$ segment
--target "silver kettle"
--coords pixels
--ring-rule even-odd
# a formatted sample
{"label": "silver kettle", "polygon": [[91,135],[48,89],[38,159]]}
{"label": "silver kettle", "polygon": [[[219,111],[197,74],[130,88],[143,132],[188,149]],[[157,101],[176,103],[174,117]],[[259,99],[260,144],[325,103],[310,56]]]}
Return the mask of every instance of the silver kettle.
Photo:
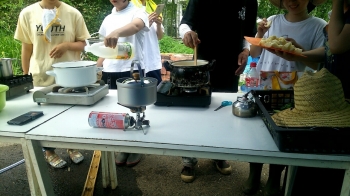
{"label": "silver kettle", "polygon": [[256,104],[252,95],[248,95],[251,93],[249,92],[240,97],[237,97],[237,101],[235,101],[232,105],[232,112],[234,116],[246,118],[247,117],[252,117],[256,116],[258,108],[257,104]]}

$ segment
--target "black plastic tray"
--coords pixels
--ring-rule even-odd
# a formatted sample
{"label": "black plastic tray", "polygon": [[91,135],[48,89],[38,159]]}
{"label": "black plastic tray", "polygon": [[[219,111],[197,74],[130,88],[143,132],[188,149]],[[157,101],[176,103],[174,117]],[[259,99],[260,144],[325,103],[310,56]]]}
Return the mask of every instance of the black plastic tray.
{"label": "black plastic tray", "polygon": [[350,128],[340,128],[318,127],[292,128],[290,127],[280,127],[275,124],[271,117],[273,110],[278,110],[283,106],[294,101],[294,94],[293,90],[254,90],[252,93],[258,106],[258,113],[264,122],[280,151],[285,152],[303,153],[322,154],[350,154],[350,144],[349,140],[350,136]]}

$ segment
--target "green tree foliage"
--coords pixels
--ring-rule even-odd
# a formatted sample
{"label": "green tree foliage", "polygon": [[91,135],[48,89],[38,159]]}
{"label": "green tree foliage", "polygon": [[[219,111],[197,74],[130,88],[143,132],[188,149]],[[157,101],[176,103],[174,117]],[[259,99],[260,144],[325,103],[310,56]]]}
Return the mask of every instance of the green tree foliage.
{"label": "green tree foliage", "polygon": [[[286,10],[282,10],[272,5],[269,1],[270,0],[259,0],[258,13],[258,18],[266,18],[273,15],[281,13],[286,13]],[[326,3],[316,7],[310,14],[317,17],[321,18],[327,21],[328,21],[328,13],[331,9],[332,5],[332,1],[327,0]]]}
{"label": "green tree foliage", "polygon": [[[17,58],[20,59],[21,44],[17,41],[13,39],[13,35],[16,28],[18,16],[21,10],[25,7],[39,1],[37,0],[18,0],[16,1],[0,0],[0,36],[2,40],[0,43],[0,58],[5,57]],[[175,38],[178,30],[176,13],[177,3],[181,3],[183,12],[185,11],[188,1],[189,0],[154,0],[155,4],[165,3],[165,8],[163,12],[163,24],[165,28],[166,35],[160,42],[160,48],[162,53],[184,53],[189,54],[194,53],[192,49],[185,47],[179,39]],[[104,17],[108,15],[113,7],[109,1],[105,0],[60,0],[78,9],[83,15],[90,33],[93,33],[98,31]],[[285,12],[285,10],[281,10],[271,5],[269,0],[259,0],[258,17],[261,18],[266,18],[272,15]],[[315,8],[310,14],[321,18],[328,21],[328,13],[331,9],[332,1],[328,0],[326,3]]]}

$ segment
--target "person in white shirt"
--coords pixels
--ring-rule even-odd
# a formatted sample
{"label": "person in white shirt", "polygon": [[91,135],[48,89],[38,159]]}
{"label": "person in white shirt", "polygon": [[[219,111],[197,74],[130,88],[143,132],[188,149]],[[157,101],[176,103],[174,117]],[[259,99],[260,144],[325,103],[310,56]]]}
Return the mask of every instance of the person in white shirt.
{"label": "person in white shirt", "polygon": [[[133,60],[139,60],[143,74],[145,66],[144,59],[144,46],[145,32],[149,31],[149,23],[147,13],[142,9],[135,6],[128,0],[114,0],[110,1],[113,5],[112,13],[105,17],[99,30],[99,34],[105,38],[104,42],[106,47],[115,48],[119,42],[128,42],[132,44],[134,48],[134,55],[128,59],[105,59],[100,57],[97,61],[97,66],[103,66],[102,79],[107,85],[108,83],[110,89],[117,89],[116,80],[125,77],[130,77],[130,68]],[[116,160],[116,164],[120,166],[125,164],[130,167],[134,166],[139,163],[142,157],[142,154],[134,153],[127,153],[121,152],[117,154]],[[134,72],[140,72],[137,67],[134,67]]]}

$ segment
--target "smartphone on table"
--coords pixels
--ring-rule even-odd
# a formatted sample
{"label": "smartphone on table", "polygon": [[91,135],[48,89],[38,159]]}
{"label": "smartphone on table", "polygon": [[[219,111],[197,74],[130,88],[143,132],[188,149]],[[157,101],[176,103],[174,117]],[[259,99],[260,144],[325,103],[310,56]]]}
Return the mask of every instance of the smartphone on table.
{"label": "smartphone on table", "polygon": [[164,4],[158,4],[155,11],[157,15],[159,15],[163,12],[164,6]]}
{"label": "smartphone on table", "polygon": [[41,111],[32,111],[28,112],[17,117],[8,121],[7,123],[10,125],[23,125],[28,123],[42,116],[43,116],[43,112]]}

